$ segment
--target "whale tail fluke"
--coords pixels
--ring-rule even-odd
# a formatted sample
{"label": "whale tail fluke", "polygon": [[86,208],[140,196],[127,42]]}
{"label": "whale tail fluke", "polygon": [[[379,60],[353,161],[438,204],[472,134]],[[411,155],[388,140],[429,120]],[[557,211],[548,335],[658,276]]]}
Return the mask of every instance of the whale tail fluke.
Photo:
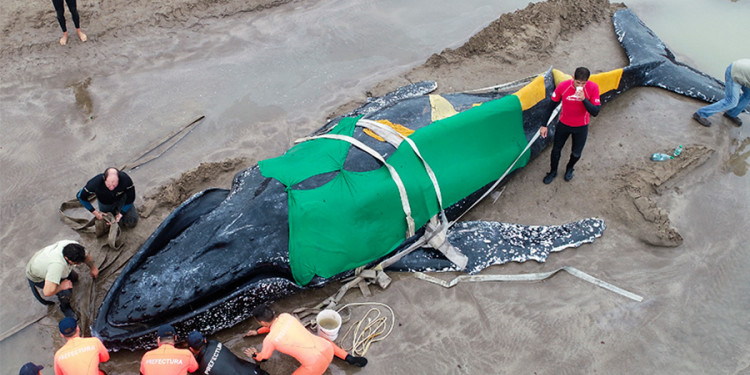
{"label": "whale tail fluke", "polygon": [[617,91],[621,92],[636,86],[644,86],[659,87],[686,96],[699,99],[708,102],[714,102],[724,98],[724,86],[723,82],[683,63],[676,60],[675,56],[662,40],[629,9],[623,9],[616,12],[613,17],[614,28],[619,41],[623,47],[630,61],[630,65],[623,69],[619,87]]}

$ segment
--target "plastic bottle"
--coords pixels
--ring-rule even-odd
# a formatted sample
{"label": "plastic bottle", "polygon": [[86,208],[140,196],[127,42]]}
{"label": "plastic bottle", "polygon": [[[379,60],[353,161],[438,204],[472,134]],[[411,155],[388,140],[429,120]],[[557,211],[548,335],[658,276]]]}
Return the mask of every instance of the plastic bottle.
{"label": "plastic bottle", "polygon": [[675,157],[677,157],[681,154],[683,147],[684,146],[680,145],[674,150],[673,155]]}
{"label": "plastic bottle", "polygon": [[669,160],[675,158],[672,156],[667,154],[661,153],[654,153],[653,155],[652,153],[651,160],[654,161],[664,161]]}

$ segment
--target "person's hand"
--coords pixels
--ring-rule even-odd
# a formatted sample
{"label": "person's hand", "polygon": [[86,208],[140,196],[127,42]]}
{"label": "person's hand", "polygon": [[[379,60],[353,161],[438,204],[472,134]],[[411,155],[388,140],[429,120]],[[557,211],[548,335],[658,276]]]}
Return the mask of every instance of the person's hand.
{"label": "person's hand", "polygon": [[258,352],[256,348],[254,347],[250,347],[245,349],[244,348],[244,353],[249,357],[253,359],[255,359],[255,354],[256,356]]}
{"label": "person's hand", "polygon": [[366,366],[368,362],[366,358],[364,357],[358,357],[347,354],[347,356],[345,359],[346,362],[352,365],[359,367],[364,367]]}
{"label": "person's hand", "polygon": [[92,278],[96,279],[98,277],[99,271],[97,267],[96,266],[92,266],[90,270],[90,274]]}
{"label": "person's hand", "polygon": [[245,337],[250,337],[258,335],[258,334],[257,330],[253,329],[252,329],[248,331],[242,336]]}
{"label": "person's hand", "polygon": [[574,97],[579,101],[583,101],[585,99],[585,95],[583,91],[584,90],[577,90],[573,96]]}
{"label": "person's hand", "polygon": [[92,212],[96,219],[100,220],[104,220],[104,217],[102,212],[98,210],[95,210]]}
{"label": "person's hand", "polygon": [[123,213],[118,213],[115,217],[115,222],[119,223],[119,222],[123,215],[121,214]]}
{"label": "person's hand", "polygon": [[60,291],[65,290],[72,289],[73,285],[72,281],[67,279],[64,280],[63,279],[59,285]]}
{"label": "person's hand", "polygon": [[540,129],[540,135],[542,138],[546,138],[548,133],[548,127],[546,126],[542,126]]}

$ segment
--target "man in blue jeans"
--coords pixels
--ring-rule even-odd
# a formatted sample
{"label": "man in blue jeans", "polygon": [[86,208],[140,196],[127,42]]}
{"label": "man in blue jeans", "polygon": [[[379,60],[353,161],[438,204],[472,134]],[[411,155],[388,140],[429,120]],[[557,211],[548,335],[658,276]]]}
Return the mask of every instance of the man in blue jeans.
{"label": "man in blue jeans", "polygon": [[725,74],[725,98],[715,103],[701,108],[693,114],[693,118],[702,125],[707,127],[711,126],[711,122],[707,118],[714,114],[725,110],[724,115],[737,126],[742,126],[742,120],[738,118],[739,114],[750,104],[750,59],[740,59],[730,64],[727,68]]}

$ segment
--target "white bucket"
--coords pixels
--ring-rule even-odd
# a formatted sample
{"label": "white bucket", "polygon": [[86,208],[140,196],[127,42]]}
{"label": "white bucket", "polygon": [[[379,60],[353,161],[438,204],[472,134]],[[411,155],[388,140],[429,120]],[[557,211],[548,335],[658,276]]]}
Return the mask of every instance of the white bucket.
{"label": "white bucket", "polygon": [[337,338],[340,327],[341,327],[342,321],[341,317],[338,312],[330,309],[326,309],[317,314],[316,320],[318,336],[325,338],[333,342]]}

